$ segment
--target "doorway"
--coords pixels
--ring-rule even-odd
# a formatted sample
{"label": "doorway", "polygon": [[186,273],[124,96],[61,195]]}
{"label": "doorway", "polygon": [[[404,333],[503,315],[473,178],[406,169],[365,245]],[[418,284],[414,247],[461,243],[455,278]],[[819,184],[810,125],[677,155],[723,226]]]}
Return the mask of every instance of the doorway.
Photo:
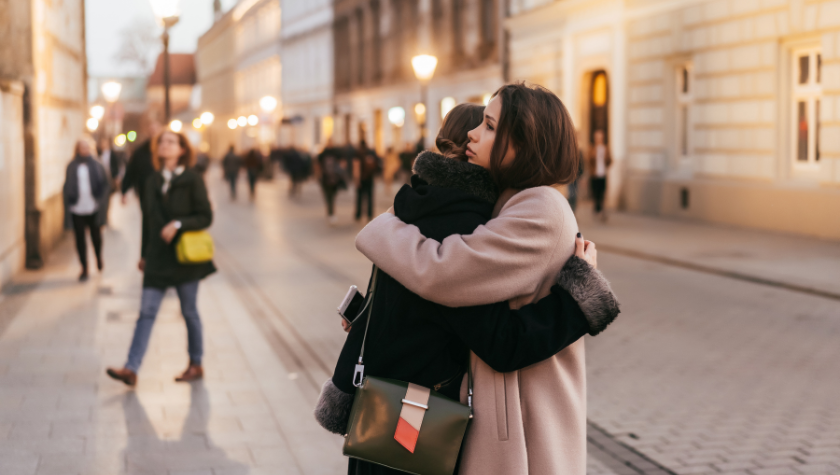
{"label": "doorway", "polygon": [[588,144],[594,144],[594,133],[599,130],[604,132],[604,143],[609,145],[609,88],[607,72],[603,70],[599,70],[592,73],[588,97],[589,97],[588,118]]}

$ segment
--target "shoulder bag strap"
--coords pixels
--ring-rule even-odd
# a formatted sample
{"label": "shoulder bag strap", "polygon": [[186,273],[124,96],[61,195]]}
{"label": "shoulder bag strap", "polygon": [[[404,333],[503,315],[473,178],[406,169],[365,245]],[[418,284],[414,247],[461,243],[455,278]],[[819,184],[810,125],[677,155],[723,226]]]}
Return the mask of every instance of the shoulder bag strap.
{"label": "shoulder bag strap", "polygon": [[361,387],[364,379],[364,370],[363,357],[370,321],[372,316],[373,304],[376,289],[378,273],[378,267],[374,266],[373,276],[370,288],[368,293],[369,297],[365,306],[360,313],[364,312],[367,308],[367,320],[365,326],[365,330],[359,358],[358,362],[355,368],[353,379],[353,385],[356,387]]}
{"label": "shoulder bag strap", "polygon": [[[378,271],[378,267],[374,266],[373,276],[369,292],[369,298],[367,303],[360,313],[364,312],[367,308],[367,319],[359,359],[354,371],[353,384],[357,388],[362,386],[364,379],[364,370],[363,357],[370,321],[372,317],[372,313],[377,283]],[[470,411],[470,419],[473,415],[472,401],[473,393],[473,375],[470,352],[468,359],[467,373],[468,375],[468,393],[467,398]]]}

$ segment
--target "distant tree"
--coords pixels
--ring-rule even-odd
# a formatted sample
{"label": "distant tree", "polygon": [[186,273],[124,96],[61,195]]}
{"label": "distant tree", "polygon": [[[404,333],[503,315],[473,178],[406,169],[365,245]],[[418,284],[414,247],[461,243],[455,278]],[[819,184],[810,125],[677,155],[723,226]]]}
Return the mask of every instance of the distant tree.
{"label": "distant tree", "polygon": [[161,47],[155,24],[143,19],[136,19],[131,25],[123,29],[120,33],[120,46],[118,51],[113,58],[123,64],[129,65],[135,68],[144,75],[150,74],[155,63],[157,50]]}

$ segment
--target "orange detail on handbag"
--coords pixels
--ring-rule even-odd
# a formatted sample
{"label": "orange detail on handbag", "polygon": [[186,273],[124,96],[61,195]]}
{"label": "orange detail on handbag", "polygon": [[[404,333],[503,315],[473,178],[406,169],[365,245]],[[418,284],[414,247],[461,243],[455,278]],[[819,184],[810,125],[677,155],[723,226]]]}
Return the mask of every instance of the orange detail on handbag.
{"label": "orange detail on handbag", "polygon": [[419,435],[419,431],[413,427],[401,417],[398,422],[395,434],[393,438],[413,454],[414,452]]}

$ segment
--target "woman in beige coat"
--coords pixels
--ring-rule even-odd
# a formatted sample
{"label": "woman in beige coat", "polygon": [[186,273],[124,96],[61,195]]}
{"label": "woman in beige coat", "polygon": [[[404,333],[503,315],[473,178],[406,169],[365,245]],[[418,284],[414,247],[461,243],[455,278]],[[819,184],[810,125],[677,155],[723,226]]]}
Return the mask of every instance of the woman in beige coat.
{"label": "woman in beige coat", "polygon": [[[387,213],[373,220],[356,238],[357,248],[373,262],[414,293],[434,302],[454,307],[484,304],[508,299],[514,309],[547,296],[560,270],[574,253],[578,227],[570,206],[554,185],[573,181],[579,165],[572,121],[558,97],[544,88],[515,84],[502,87],[486,107],[484,123],[469,133],[468,161],[489,168],[503,192],[496,205],[493,219],[470,235],[455,235],[438,242],[424,237],[418,230]],[[461,454],[461,474],[548,475],[584,475],[586,471],[586,387],[584,342],[582,338],[553,357],[514,373],[497,373],[473,354],[475,416]],[[571,283],[569,289],[585,313],[592,289],[601,289],[582,282]]]}

